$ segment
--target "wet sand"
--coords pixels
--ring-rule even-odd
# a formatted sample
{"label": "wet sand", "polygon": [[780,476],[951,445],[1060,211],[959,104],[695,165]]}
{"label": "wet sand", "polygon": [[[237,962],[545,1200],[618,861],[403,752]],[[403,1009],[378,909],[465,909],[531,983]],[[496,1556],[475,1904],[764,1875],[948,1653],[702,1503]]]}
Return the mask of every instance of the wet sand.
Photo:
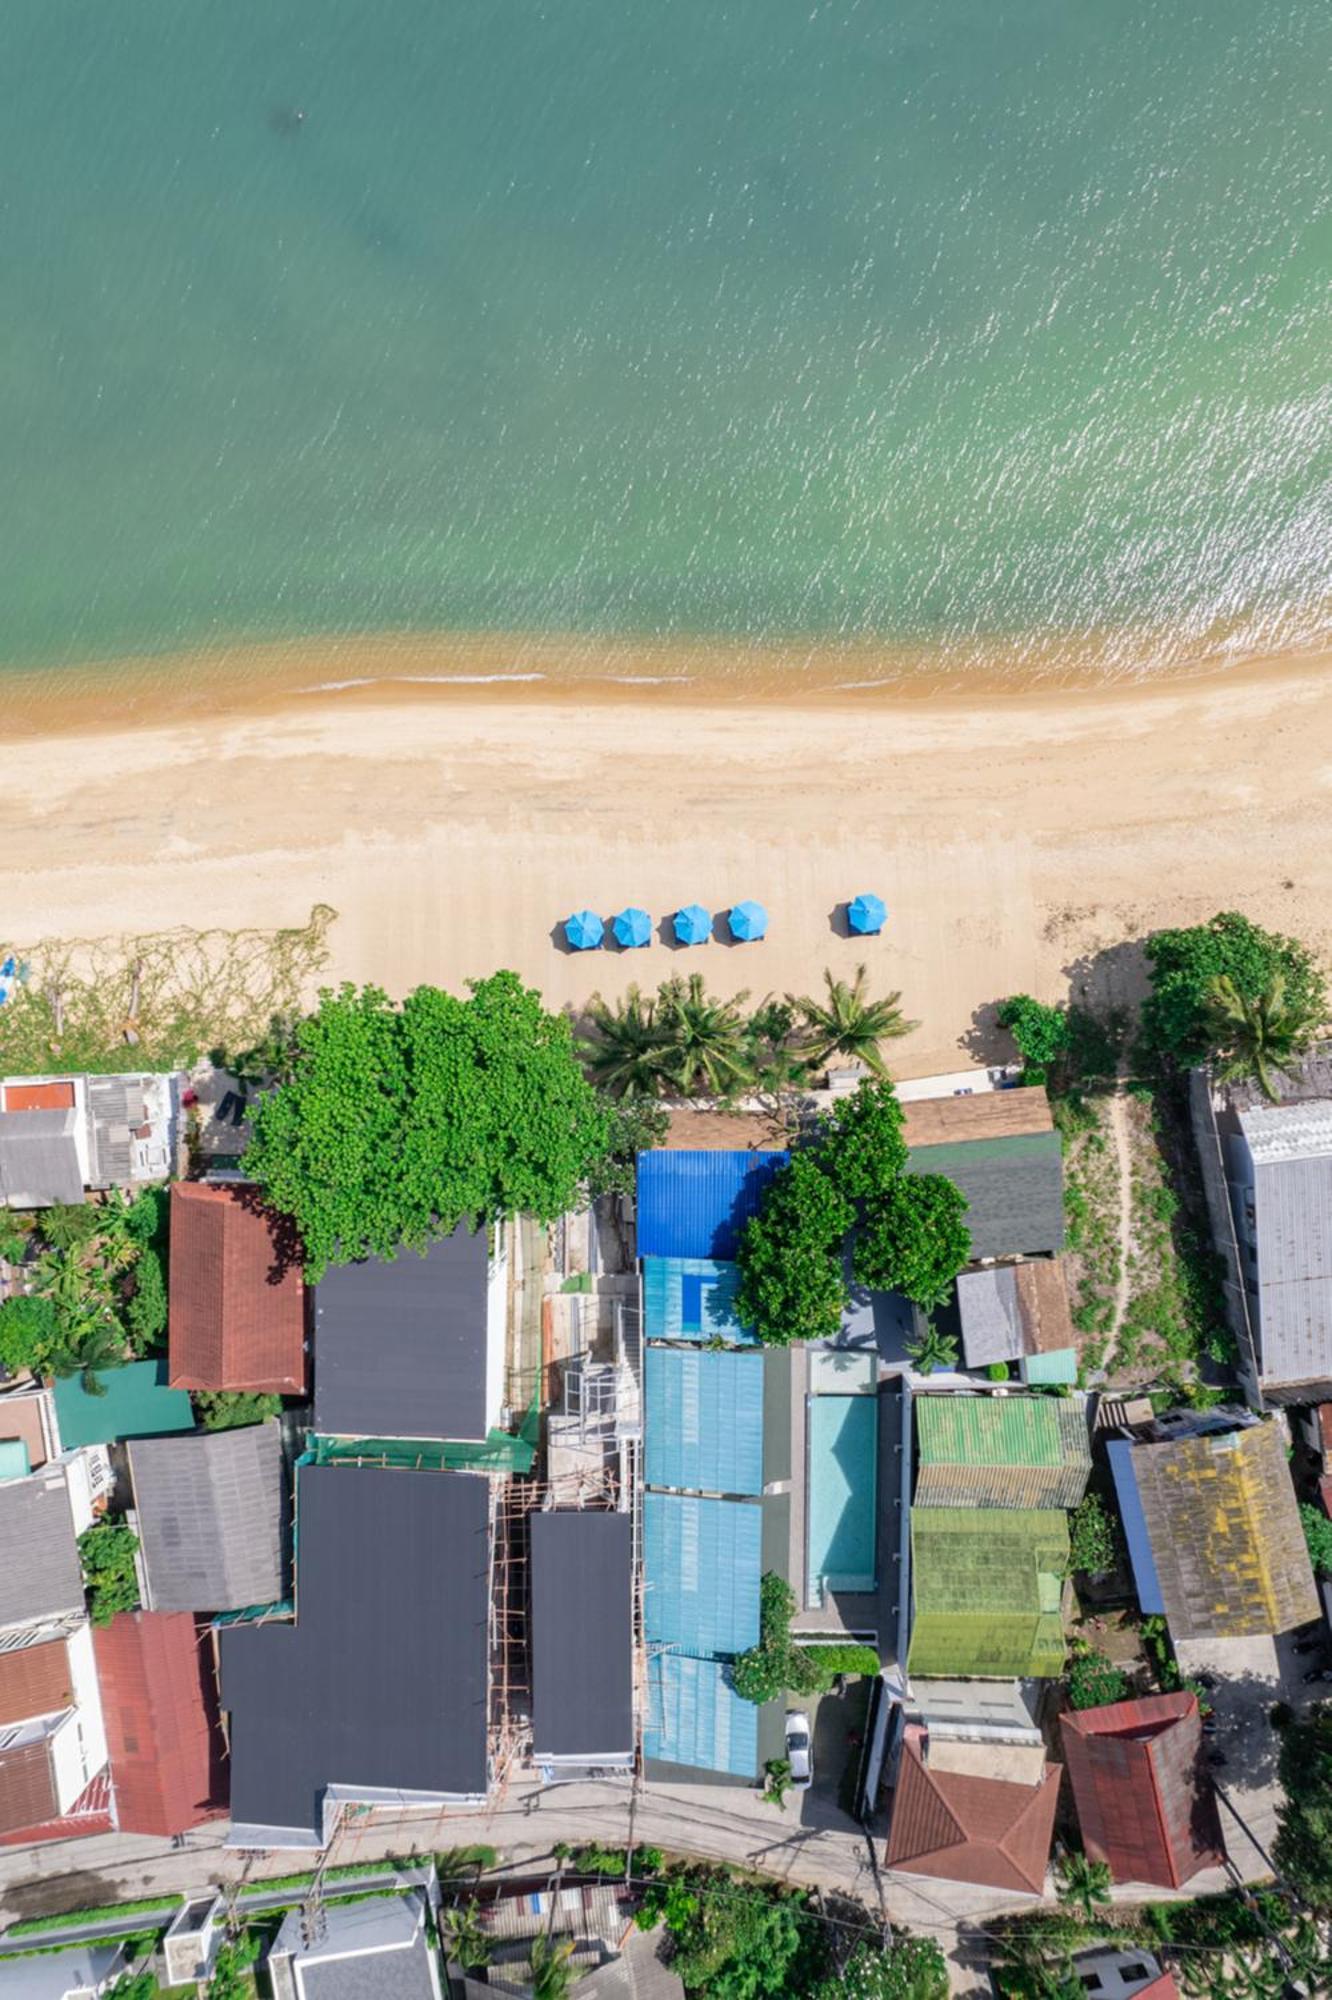
{"label": "wet sand", "polygon": [[[1132,999],[1141,978],[1140,937],[1233,906],[1332,953],[1332,661],[1307,656],[1112,688],[967,683],[965,691],[916,675],[908,687],[791,684],[790,657],[747,647],[743,672],[686,674],[686,649],[630,645],[592,656],[558,642],[492,639],[285,648],[222,654],[201,663],[149,662],[115,676],[6,678],[3,684],[3,942],[134,933],[179,924],[239,926],[299,924],[317,900],[337,908],[328,977],[374,980],[396,993],[512,965],[558,1005],[699,969],[717,991],[806,991],[866,960],[875,990],[898,988],[921,1029],[896,1047],[902,1074],[956,1066],[1004,1047],[988,1021],[994,1002],[1015,989],[1063,998],[1071,982],[1097,999]],[[773,926],[764,945],[570,954],[558,925],[570,909],[640,903],[660,917],[689,900],[718,911],[744,895],[767,903]],[[891,919],[879,940],[848,938],[840,906],[866,888],[884,895]],[[870,649],[847,649],[834,664],[848,683],[874,679]],[[481,682],[495,672],[546,676]]]}

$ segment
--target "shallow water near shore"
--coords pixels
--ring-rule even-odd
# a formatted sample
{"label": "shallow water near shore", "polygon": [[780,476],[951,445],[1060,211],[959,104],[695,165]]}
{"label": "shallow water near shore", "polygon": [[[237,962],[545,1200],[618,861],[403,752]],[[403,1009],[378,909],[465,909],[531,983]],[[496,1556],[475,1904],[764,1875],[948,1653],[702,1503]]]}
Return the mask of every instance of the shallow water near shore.
{"label": "shallow water near shore", "polygon": [[83,661],[106,663],[76,685],[115,684],[117,657],[217,658],[220,648],[331,635],[317,680],[357,679],[356,634],[514,632],[418,667],[426,677],[588,676],[645,688],[677,677],[685,638],[694,678],[770,687],[774,675],[830,686],[844,648],[848,691],[912,678],[1137,674],[1319,645],[1332,636],[1331,13],[1302,0],[1220,0],[1209,8],[975,0],[729,0],[578,0],[398,0],[390,10],[304,0],[160,0],[92,13],[70,0],[9,0],[0,29],[11,89],[0,141],[7,312],[0,385],[0,663],[49,675]]}

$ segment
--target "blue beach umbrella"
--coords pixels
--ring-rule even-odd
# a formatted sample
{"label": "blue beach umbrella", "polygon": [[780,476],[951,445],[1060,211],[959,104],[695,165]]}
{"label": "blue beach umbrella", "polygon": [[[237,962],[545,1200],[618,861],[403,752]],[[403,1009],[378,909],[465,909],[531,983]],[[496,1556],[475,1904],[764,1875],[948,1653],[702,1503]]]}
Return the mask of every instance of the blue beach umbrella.
{"label": "blue beach umbrella", "polygon": [[768,915],[764,906],[754,900],[745,900],[732,907],[729,912],[728,921],[732,936],[736,941],[759,941],[765,936],[768,926]]}
{"label": "blue beach umbrella", "polygon": [[649,943],[651,935],[651,918],[648,912],[635,906],[629,906],[616,915],[612,923],[612,929],[616,940],[621,947],[626,949],[646,947]]}
{"label": "blue beach umbrella", "polygon": [[600,948],[604,935],[604,925],[602,919],[595,913],[589,910],[583,910],[575,913],[566,920],[564,927],[566,938],[570,946],[577,951]]}
{"label": "blue beach umbrella", "polygon": [[712,922],[709,912],[697,903],[679,908],[673,917],[673,927],[676,939],[681,945],[695,945],[705,943],[711,936]]}
{"label": "blue beach umbrella", "polygon": [[848,905],[848,922],[851,930],[861,935],[877,935],[882,929],[887,916],[886,906],[880,897],[870,892],[856,896]]}

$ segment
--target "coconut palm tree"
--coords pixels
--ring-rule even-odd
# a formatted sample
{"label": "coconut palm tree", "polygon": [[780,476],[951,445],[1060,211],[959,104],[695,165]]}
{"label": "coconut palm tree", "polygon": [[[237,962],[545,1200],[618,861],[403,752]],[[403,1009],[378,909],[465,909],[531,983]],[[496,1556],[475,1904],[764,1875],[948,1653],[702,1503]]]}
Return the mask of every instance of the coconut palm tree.
{"label": "coconut palm tree", "polygon": [[1058,1866],[1060,1901],[1073,1905],[1080,1910],[1088,1923],[1095,1922],[1097,1907],[1109,1903],[1112,1877],[1108,1864],[1091,1860],[1085,1853],[1075,1852],[1065,1856]]}
{"label": "coconut palm tree", "polygon": [[821,1065],[838,1055],[863,1064],[878,1076],[888,1074],[880,1046],[884,1041],[906,1035],[920,1024],[903,1018],[899,1004],[902,995],[896,990],[880,1000],[871,1000],[866,993],[867,967],[861,964],[852,982],[835,979],[831,971],[825,971],[826,1002],[807,996],[787,996],[803,1025],[805,1044],[812,1059]]}
{"label": "coconut palm tree", "polygon": [[657,1018],[665,1039],[662,1061],[666,1081],[683,1094],[730,1099],[755,1081],[742,1008],[747,992],[728,1000],[719,1000],[707,992],[701,973],[667,980],[659,989]]}
{"label": "coconut palm tree", "polygon": [[447,1954],[466,1970],[483,1967],[489,1963],[494,1947],[494,1940],[486,1928],[478,1904],[471,1898],[465,1901],[448,1905],[440,1911],[440,1918]]}
{"label": "coconut palm tree", "polygon": [[1216,1071],[1225,1081],[1254,1077],[1266,1098],[1276,1102],[1275,1074],[1288,1069],[1311,1043],[1322,1025],[1318,1010],[1288,997],[1283,974],[1276,970],[1262,990],[1251,998],[1241,993],[1230,975],[1219,974],[1206,990],[1204,1020],[1208,1038],[1217,1052]]}
{"label": "coconut palm tree", "polygon": [[533,1941],[530,1957],[532,2000],[565,2000],[574,1983],[576,1969],[570,1962],[574,1948],[573,1938],[565,1938],[556,1942],[543,1933]]}
{"label": "coconut palm tree", "polygon": [[925,1376],[937,1370],[955,1368],[959,1359],[957,1344],[932,1320],[927,1320],[924,1330],[918,1338],[906,1344],[906,1351],[915,1371]]}
{"label": "coconut palm tree", "polygon": [[579,1039],[578,1050],[591,1081],[615,1097],[639,1097],[659,1095],[663,1084],[667,1039],[652,999],[645,999],[636,985],[630,986],[622,1000],[611,1006],[595,994],[588,1003],[587,1016],[594,1034]]}

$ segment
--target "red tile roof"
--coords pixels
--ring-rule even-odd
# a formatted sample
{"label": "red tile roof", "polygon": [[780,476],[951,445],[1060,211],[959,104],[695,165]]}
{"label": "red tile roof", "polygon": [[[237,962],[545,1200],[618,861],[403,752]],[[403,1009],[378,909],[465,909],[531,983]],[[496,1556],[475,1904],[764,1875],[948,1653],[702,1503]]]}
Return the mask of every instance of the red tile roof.
{"label": "red tile roof", "polygon": [[1185,1691],[1062,1714],[1060,1722],[1074,1796],[1087,1854],[1109,1865],[1115,1880],[1179,1888],[1204,1867],[1222,1864],[1224,1851],[1215,1794],[1203,1763],[1201,1719],[1195,1695]]}
{"label": "red tile roof", "polygon": [[42,1739],[0,1751],[0,1835],[17,1834],[51,1819],[59,1812],[49,1738]]}
{"label": "red tile roof", "polygon": [[75,1087],[72,1079],[45,1083],[13,1084],[6,1086],[4,1093],[4,1109],[10,1112],[50,1109],[66,1109],[74,1107],[76,1100]]}
{"label": "red tile roof", "polygon": [[170,1386],[188,1389],[303,1394],[306,1380],[304,1290],[299,1249],[279,1219],[265,1209],[250,1186],[186,1183],[172,1187],[170,1221],[169,1346]]}
{"label": "red tile roof", "polygon": [[20,1649],[0,1653],[0,1725],[7,1725],[59,1712],[70,1706],[74,1698],[66,1644],[60,1639]]}
{"label": "red tile roof", "polygon": [[93,1778],[65,1816],[0,1832],[0,1847],[26,1845],[79,1838],[114,1831],[115,1824],[111,1811],[110,1780],[104,1770]]}
{"label": "red tile roof", "polygon": [[1132,1996],[1132,2000],[1181,2000],[1172,1973],[1167,1971],[1136,1990]]}
{"label": "red tile roof", "polygon": [[1060,1766],[1046,1765],[1041,1783],[1033,1785],[930,1769],[921,1753],[927,1737],[922,1729],[909,1727],[903,1744],[886,1856],[889,1867],[1002,1889],[1039,1894],[1043,1892],[1061,1776]]}
{"label": "red tile roof", "polygon": [[122,1612],[94,1634],[118,1823],[123,1831],[166,1837],[181,1833],[213,1815],[220,1804],[215,1780],[218,1743],[211,1667],[191,1613]]}

